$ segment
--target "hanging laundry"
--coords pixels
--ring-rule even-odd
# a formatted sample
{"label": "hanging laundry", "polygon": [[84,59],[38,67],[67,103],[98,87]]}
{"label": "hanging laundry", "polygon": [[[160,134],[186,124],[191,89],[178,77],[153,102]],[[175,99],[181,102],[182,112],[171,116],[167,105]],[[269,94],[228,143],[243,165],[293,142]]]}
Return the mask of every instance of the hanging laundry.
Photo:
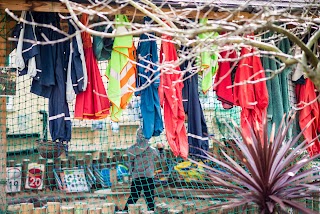
{"label": "hanging laundry", "polygon": [[[160,71],[158,71],[158,50],[156,41],[153,33],[148,34],[141,34],[137,50],[137,63],[138,61],[137,70],[138,74],[136,83],[136,87],[142,89],[136,92],[136,95],[140,95],[141,99],[141,103],[140,107],[143,120],[143,134],[147,140],[153,136],[158,136],[162,133],[163,129],[163,122],[161,112],[160,102],[159,98],[158,89],[160,81],[159,77]],[[144,22],[150,22],[152,19],[148,17],[144,17]]]}
{"label": "hanging laundry", "polygon": [[[37,71],[37,76],[33,78],[31,88],[31,92],[41,97],[50,98],[53,87],[56,85],[56,80],[55,71],[57,56],[57,45],[47,44],[45,45],[40,45],[40,58],[39,62],[41,62],[41,71]],[[36,23],[50,24],[55,27],[60,28],[60,19],[57,13],[48,13],[36,12],[32,14]],[[38,41],[43,42],[48,41],[46,40],[52,41],[56,41],[61,35],[51,28],[36,26],[36,33]]]}
{"label": "hanging laundry", "polygon": [[[66,71],[68,63],[69,55],[68,56],[69,48],[69,41],[65,42],[60,42],[55,44],[56,48],[56,53],[55,70],[55,75],[56,84],[52,87],[52,91],[49,98],[49,123],[50,133],[53,141],[64,142],[64,141],[69,142],[71,138],[71,121],[70,117],[69,108],[66,99]],[[59,38],[63,38],[61,34]]]}
{"label": "hanging laundry", "polygon": [[[91,38],[90,34],[86,32],[82,32],[81,34],[83,45],[85,59],[88,79],[87,87],[85,91],[77,94],[76,98],[74,118],[77,119],[101,119],[106,118],[109,114],[110,103],[108,98],[106,92],[97,63],[97,62],[93,53]],[[81,21],[84,25],[88,24],[88,14],[82,14]]]}
{"label": "hanging laundry", "polygon": [[[234,62],[235,61],[222,61],[218,63],[218,67],[217,72],[215,78],[214,85],[213,89],[216,93],[218,100],[222,102],[222,105],[224,109],[228,109],[232,108],[234,103],[233,96],[233,89],[228,86],[232,86],[232,73]],[[232,60],[237,58],[236,51],[234,50],[229,50],[220,52],[221,59],[225,59]]]}
{"label": "hanging laundry", "polygon": [[[95,56],[98,61],[103,61],[108,60],[111,58],[111,54],[113,46],[114,38],[109,38],[97,36],[93,35],[93,48]],[[113,29],[112,26],[98,26],[93,29],[99,32],[113,33]]]}
{"label": "hanging laundry", "polygon": [[[208,129],[200,102],[199,98],[198,89],[198,72],[195,68],[195,62],[185,61],[180,66],[181,71],[185,72],[182,93],[183,99],[183,107],[188,119],[188,134],[189,154],[193,155],[197,158],[202,158],[207,155],[201,150],[208,151],[209,147],[208,139]],[[184,54],[188,53],[189,49],[185,47],[182,47],[181,50]]]}
{"label": "hanging laundry", "polygon": [[[253,84],[245,82],[249,80],[253,81],[256,80],[260,80],[265,77],[265,73],[263,68],[258,54],[257,49],[250,47],[243,47],[241,50],[241,59],[238,66],[237,70],[235,74],[235,84],[240,84],[242,85],[235,86],[233,91],[234,93],[234,103],[242,108],[241,113],[241,127],[245,136],[251,136],[250,131],[250,126],[254,129],[259,130],[261,138],[263,133],[262,124],[263,120],[266,115],[267,111],[268,101],[268,93],[265,81],[259,81]],[[242,57],[247,54],[249,56]]]}
{"label": "hanging laundry", "polygon": [[[208,47],[204,45],[207,44],[206,40],[208,39],[212,39],[220,35],[216,32],[210,33],[212,32],[208,33],[205,33],[199,34],[199,39],[203,40],[203,44],[206,48],[205,50],[201,50],[200,54],[201,66],[202,82],[202,90],[204,94],[213,86],[213,77],[215,74],[218,68],[218,56],[216,52],[217,48],[215,45],[208,48]],[[209,19],[205,18],[204,19],[200,19],[200,24],[205,25],[206,25],[208,20]]]}
{"label": "hanging laundry", "polygon": [[177,63],[178,59],[176,50],[174,44],[171,42],[172,38],[166,35],[162,35],[162,41],[160,51],[160,62],[163,67],[161,70],[159,91],[160,103],[164,110],[164,119],[166,131],[166,135],[169,145],[175,156],[180,156],[185,159],[188,157],[188,153],[189,149],[188,145],[186,129],[184,123],[185,119],[185,115],[182,102],[182,90],[183,86],[182,77],[179,66],[173,67],[173,63]]}
{"label": "hanging laundry", "polygon": [[[18,40],[13,42],[14,44],[15,51],[16,53],[14,58],[13,59],[14,64],[18,71],[19,76],[27,74],[26,73],[25,71],[22,75],[21,71],[25,69],[25,63],[22,55],[23,41],[24,34],[25,28],[25,24],[22,22],[18,22],[15,26],[12,31],[12,37]],[[26,11],[22,11],[21,13],[21,17],[22,19],[26,19]]]}
{"label": "hanging laundry", "polygon": [[[319,105],[317,101],[314,100],[317,98],[314,85],[310,79],[306,79],[305,84],[297,84],[297,88],[296,90],[298,102],[298,107],[302,108],[299,113],[299,123],[301,130],[305,128],[308,123],[313,120],[312,124],[303,132],[303,134],[308,143],[311,143],[313,139],[318,136],[317,131],[320,125],[319,122],[320,112]],[[320,144],[319,139],[316,139],[313,145],[308,148],[308,152],[311,157],[320,153]]]}
{"label": "hanging laundry", "polygon": [[70,47],[69,60],[67,74],[67,100],[70,104],[75,98],[75,94],[79,94],[81,92],[86,90],[88,82],[87,72],[85,60],[84,55],[83,46],[80,31],[76,30],[75,27],[73,20],[69,20],[68,24],[69,28],[69,30],[68,34],[71,35],[76,34],[72,38],[70,43]]}
{"label": "hanging laundry", "polygon": [[[292,70],[289,68],[287,68],[280,73],[272,77],[272,79],[266,81],[268,92],[269,100],[269,104],[267,109],[268,115],[268,131],[270,136],[273,122],[274,123],[277,131],[280,124],[284,114],[288,115],[289,111],[290,111],[288,89],[288,78],[287,80],[288,73]],[[266,72],[266,76],[269,77],[274,74],[271,72],[277,71],[281,66],[277,62],[275,57],[271,55],[266,56],[262,57],[262,63],[264,68]],[[289,55],[290,47],[290,43],[287,37],[281,40],[277,45],[282,52]],[[263,39],[266,41],[270,40],[273,41],[272,36],[274,35],[269,32],[263,35]]]}
{"label": "hanging laundry", "polygon": [[[36,77],[38,71],[41,72],[40,48],[38,44],[36,44],[37,38],[35,26],[27,24],[21,22],[17,24],[13,33],[14,37],[18,38],[18,42],[16,44],[16,53],[15,62],[14,62],[17,67],[19,76],[26,75],[32,78]],[[34,22],[33,16],[31,12],[22,11],[21,16],[24,19],[28,22]],[[34,42],[30,42],[30,40],[33,41]]]}
{"label": "hanging laundry", "polygon": [[[71,123],[69,109],[66,99],[66,73],[69,57],[69,41],[64,42],[58,42],[52,45],[41,46],[40,50],[42,63],[42,72],[38,72],[38,79],[34,78],[33,80],[32,87],[33,92],[39,93],[41,95],[49,95],[49,127],[52,141],[59,143],[64,142],[69,142],[71,138]],[[60,19],[57,13],[35,13],[34,16],[36,22],[41,23],[50,23],[54,26],[60,29]],[[43,36],[41,36],[41,31],[50,41],[54,41],[65,37],[56,31],[50,30],[43,27],[38,29],[39,40],[43,40]],[[48,67],[49,63],[52,67]],[[49,70],[43,70],[45,69],[51,69]]]}
{"label": "hanging laundry", "polygon": [[[127,36],[121,36],[115,37],[113,45],[113,50],[111,54],[111,58],[106,71],[106,75],[109,79],[108,86],[108,93],[111,104],[111,120],[118,122],[122,113],[130,101],[132,97],[135,87],[136,76],[135,53],[135,49],[132,35]],[[128,32],[127,25],[124,24],[129,22],[125,15],[116,15],[116,22],[121,24],[116,24],[116,33],[124,33]]]}

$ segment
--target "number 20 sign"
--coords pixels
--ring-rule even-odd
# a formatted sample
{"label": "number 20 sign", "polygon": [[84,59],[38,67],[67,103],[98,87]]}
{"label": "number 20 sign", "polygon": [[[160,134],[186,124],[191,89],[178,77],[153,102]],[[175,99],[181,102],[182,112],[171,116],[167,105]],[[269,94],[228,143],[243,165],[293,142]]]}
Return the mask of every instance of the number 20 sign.
{"label": "number 20 sign", "polygon": [[27,189],[37,189],[41,190],[43,187],[44,170],[44,166],[43,164],[31,163],[28,166],[28,170],[27,175],[25,187]]}

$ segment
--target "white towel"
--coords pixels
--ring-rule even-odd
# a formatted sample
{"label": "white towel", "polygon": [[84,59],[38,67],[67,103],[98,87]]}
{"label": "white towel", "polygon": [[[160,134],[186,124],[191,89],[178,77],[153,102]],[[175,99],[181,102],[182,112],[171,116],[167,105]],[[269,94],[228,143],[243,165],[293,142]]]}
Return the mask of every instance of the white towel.
{"label": "white towel", "polygon": [[73,53],[72,42],[70,42],[70,52],[68,66],[67,70],[67,74],[66,91],[66,99],[69,104],[72,104],[74,99],[75,99],[75,94],[73,88],[71,74],[72,55]]}
{"label": "white towel", "polygon": [[[36,76],[37,74],[36,58],[34,57],[32,57],[32,58],[28,60],[28,70],[27,74],[32,78]],[[35,27],[36,26],[32,25],[34,37],[36,43],[37,39],[35,32]],[[31,12],[29,12],[31,17],[31,21],[34,22],[34,20]]]}
{"label": "white towel", "polygon": [[[20,33],[16,50],[15,65],[16,65],[18,70],[21,71],[25,68],[25,65],[24,60],[22,55],[23,41],[25,28],[25,24],[23,22],[22,25],[23,26],[20,32]],[[25,19],[26,17],[26,11],[22,11],[21,16],[21,18]]]}
{"label": "white towel", "polygon": [[27,74],[32,78],[36,76],[37,72],[36,61],[35,57],[32,57],[32,58],[28,60],[28,70]]}

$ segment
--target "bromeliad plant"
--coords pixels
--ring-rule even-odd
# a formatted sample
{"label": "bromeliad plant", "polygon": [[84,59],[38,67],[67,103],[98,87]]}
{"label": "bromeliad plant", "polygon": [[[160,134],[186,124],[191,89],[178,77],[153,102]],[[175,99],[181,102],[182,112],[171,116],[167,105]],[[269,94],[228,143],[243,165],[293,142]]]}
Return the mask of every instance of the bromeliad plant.
{"label": "bromeliad plant", "polygon": [[298,141],[304,130],[297,136],[291,139],[286,138],[289,128],[293,121],[295,115],[291,115],[290,119],[283,119],[276,133],[274,125],[269,138],[268,137],[267,123],[265,118],[262,137],[259,131],[251,129],[251,136],[244,136],[239,127],[235,123],[234,125],[239,134],[228,125],[235,145],[231,145],[231,149],[234,156],[232,157],[221,148],[222,158],[207,152],[207,159],[220,166],[223,170],[204,165],[207,174],[213,188],[207,191],[214,197],[218,195],[226,201],[209,207],[205,210],[228,209],[241,206],[243,211],[247,208],[248,204],[255,204],[259,210],[259,213],[267,214],[274,213],[287,213],[288,207],[303,213],[319,213],[306,208],[300,201],[310,197],[314,194],[319,194],[320,187],[319,182],[319,169],[304,169],[309,163],[320,156],[310,157],[305,151],[309,146],[305,140],[298,145]]}

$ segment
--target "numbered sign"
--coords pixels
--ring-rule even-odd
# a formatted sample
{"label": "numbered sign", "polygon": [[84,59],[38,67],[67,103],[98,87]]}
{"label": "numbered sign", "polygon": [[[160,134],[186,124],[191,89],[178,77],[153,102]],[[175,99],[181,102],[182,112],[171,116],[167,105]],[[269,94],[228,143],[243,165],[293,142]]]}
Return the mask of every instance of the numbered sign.
{"label": "numbered sign", "polygon": [[85,176],[84,170],[82,169],[71,169],[69,170],[64,170],[64,180],[67,188],[67,192],[82,192],[89,191],[89,190]]}
{"label": "numbered sign", "polygon": [[29,164],[28,165],[28,172],[26,180],[25,188],[28,189],[37,189],[41,190],[43,187],[44,172],[44,168],[45,168],[43,164],[31,163]]}
{"label": "numbered sign", "polygon": [[7,193],[20,192],[21,188],[21,180],[22,174],[21,172],[22,168],[20,167],[7,167],[6,170],[6,178],[7,182],[6,187],[6,191]]}

